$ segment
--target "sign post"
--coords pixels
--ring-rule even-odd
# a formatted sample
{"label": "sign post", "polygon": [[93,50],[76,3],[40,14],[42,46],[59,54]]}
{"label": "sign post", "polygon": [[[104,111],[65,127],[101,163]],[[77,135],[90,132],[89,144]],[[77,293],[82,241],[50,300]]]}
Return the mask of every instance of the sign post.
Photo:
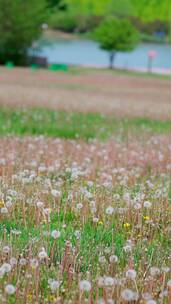
{"label": "sign post", "polygon": [[148,53],[148,67],[147,68],[149,73],[151,73],[152,72],[153,62],[157,55],[157,52],[154,50],[150,50]]}

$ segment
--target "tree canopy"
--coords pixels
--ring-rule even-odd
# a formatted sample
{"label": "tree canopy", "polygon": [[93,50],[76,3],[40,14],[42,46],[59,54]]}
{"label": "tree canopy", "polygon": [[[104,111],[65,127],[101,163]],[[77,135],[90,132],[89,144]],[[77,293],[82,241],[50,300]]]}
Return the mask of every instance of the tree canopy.
{"label": "tree canopy", "polygon": [[129,51],[133,50],[139,41],[139,36],[138,32],[134,26],[133,26],[129,20],[125,19],[119,19],[112,17],[110,17],[105,20],[94,32],[94,39],[100,43],[101,48],[110,52],[110,67],[112,67],[115,53],[119,51]]}
{"label": "tree canopy", "polygon": [[37,1],[33,0],[26,1],[20,0],[0,0],[0,55],[0,62],[3,63],[9,60],[11,60],[18,64],[19,63],[25,60],[26,55],[28,47],[30,47],[33,41],[38,38],[42,31],[41,25],[46,21],[47,13],[46,9],[47,5],[46,0],[41,0]]}
{"label": "tree canopy", "polygon": [[156,20],[165,21],[171,21],[171,5],[170,0],[118,0],[79,0],[61,0],[66,6],[70,10],[75,13],[83,14],[102,15],[106,15],[107,12],[114,13],[120,14],[121,13],[129,15],[133,15],[145,21],[152,21]]}

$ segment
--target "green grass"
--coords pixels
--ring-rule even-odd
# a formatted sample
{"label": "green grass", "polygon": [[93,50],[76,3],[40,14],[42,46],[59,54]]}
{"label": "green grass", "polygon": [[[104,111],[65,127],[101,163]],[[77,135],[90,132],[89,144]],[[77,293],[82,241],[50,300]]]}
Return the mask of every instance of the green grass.
{"label": "green grass", "polygon": [[110,73],[113,75],[118,76],[118,75],[122,76],[139,77],[155,79],[171,80],[171,75],[156,73],[152,71],[152,72],[145,71],[147,72],[145,72],[129,70],[125,69],[115,68],[112,70],[106,67],[84,67],[74,66],[70,66],[68,72],[68,73],[73,74],[79,75],[92,73]]}
{"label": "green grass", "polygon": [[9,135],[16,135],[20,136],[29,135],[40,135],[70,139],[79,138],[87,140],[95,138],[103,140],[107,139],[113,136],[117,133],[123,137],[127,137],[131,133],[139,134],[139,132],[146,133],[159,134],[169,132],[171,131],[171,121],[162,121],[152,120],[145,118],[120,119],[112,115],[107,116],[95,113],[75,113],[59,112],[47,109],[22,109],[0,108],[0,136]]}

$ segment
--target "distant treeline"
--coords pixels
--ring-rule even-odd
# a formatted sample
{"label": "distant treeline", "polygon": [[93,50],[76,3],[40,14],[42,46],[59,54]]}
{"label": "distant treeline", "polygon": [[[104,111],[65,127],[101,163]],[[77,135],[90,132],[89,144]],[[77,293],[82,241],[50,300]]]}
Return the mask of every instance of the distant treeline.
{"label": "distant treeline", "polygon": [[162,31],[167,34],[169,32],[171,23],[171,4],[170,0],[110,0],[48,0],[49,4],[52,9],[52,12],[50,20],[50,25],[54,28],[59,29],[70,32],[77,31],[81,32],[85,32],[90,30],[101,22],[103,18],[109,15],[113,15],[119,17],[125,17],[130,18],[137,27],[143,32],[148,34],[152,34],[157,31]]}

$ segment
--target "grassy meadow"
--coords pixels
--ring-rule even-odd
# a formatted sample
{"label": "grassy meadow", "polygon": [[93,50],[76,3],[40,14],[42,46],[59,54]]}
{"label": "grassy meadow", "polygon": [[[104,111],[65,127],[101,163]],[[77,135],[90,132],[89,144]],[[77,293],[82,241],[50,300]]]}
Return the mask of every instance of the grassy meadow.
{"label": "grassy meadow", "polygon": [[[125,108],[122,115],[118,115],[113,111],[89,110],[85,111],[61,108],[57,108],[42,104],[42,106],[33,104],[29,107],[17,107],[21,97],[17,78],[10,78],[10,85],[16,88],[16,104],[11,106],[10,102],[5,105],[6,96],[0,88],[0,134],[1,138],[0,153],[0,303],[19,304],[31,303],[50,304],[125,304],[129,303],[156,304],[171,304],[171,121],[168,103],[165,98],[165,114],[160,117],[157,107],[148,115],[139,115],[135,109],[134,115],[126,115]],[[161,79],[161,88],[165,88],[169,100],[169,80]],[[98,82],[92,88],[90,83],[86,84],[90,99]],[[149,99],[153,95],[149,85],[145,94]],[[78,76],[69,75],[75,77],[78,86],[84,85],[78,82]],[[116,77],[109,72],[109,81]],[[137,81],[141,84],[145,79],[140,77]],[[62,79],[62,87],[64,91],[65,79]],[[32,85],[28,78],[28,90]],[[58,82],[57,91],[62,92]],[[40,82],[34,85],[40,89]],[[114,90],[109,95],[115,97]],[[5,80],[1,79],[1,87]],[[152,85],[154,78],[149,80]]]}

